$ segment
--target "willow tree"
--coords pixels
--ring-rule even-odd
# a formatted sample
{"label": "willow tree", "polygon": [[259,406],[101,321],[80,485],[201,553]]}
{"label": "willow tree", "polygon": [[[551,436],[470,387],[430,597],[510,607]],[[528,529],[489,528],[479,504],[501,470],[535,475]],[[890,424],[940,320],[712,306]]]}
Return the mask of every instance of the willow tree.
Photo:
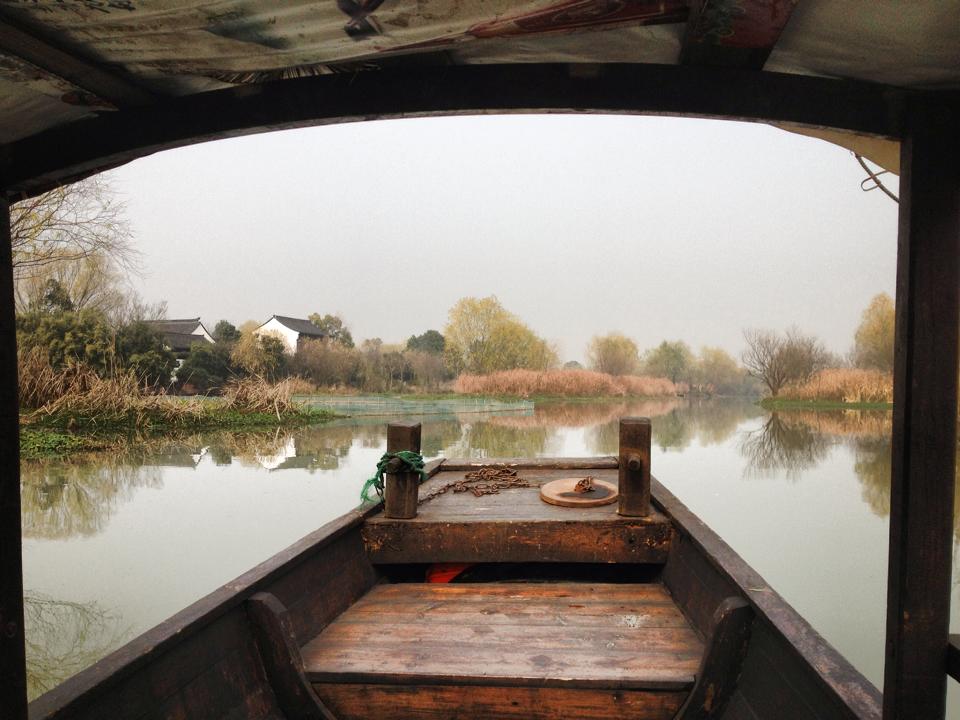
{"label": "willow tree", "polygon": [[695,358],[692,352],[685,342],[679,340],[674,342],[664,341],[657,347],[646,352],[643,359],[643,369],[646,374],[658,377],[665,377],[676,383],[689,380],[694,367]]}
{"label": "willow tree", "polygon": [[452,372],[459,373],[485,374],[498,371],[520,368],[538,370],[544,370],[557,364],[556,353],[546,340],[540,337],[514,315],[505,309],[494,295],[486,298],[465,297],[460,300],[451,308],[444,332],[446,361]]}
{"label": "willow tree", "polygon": [[610,333],[604,336],[593,336],[587,349],[587,356],[590,367],[595,370],[613,375],[627,375],[636,373],[639,367],[639,352],[635,342],[620,333]]}
{"label": "willow tree", "polygon": [[885,293],[880,293],[873,298],[868,306],[863,312],[860,324],[856,330],[853,357],[854,364],[860,367],[874,368],[892,373],[894,356],[894,341],[895,307],[892,298]]}

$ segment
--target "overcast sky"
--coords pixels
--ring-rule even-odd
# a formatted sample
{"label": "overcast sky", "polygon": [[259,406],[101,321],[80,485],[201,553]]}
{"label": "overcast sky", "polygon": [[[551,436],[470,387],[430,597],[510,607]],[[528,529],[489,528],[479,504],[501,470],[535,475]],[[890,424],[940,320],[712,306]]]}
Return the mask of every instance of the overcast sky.
{"label": "overcast sky", "polygon": [[357,340],[374,336],[392,343],[445,324],[448,310],[460,297],[496,295],[506,307],[559,348],[561,360],[582,359],[590,336],[618,330],[635,339],[642,350],[666,339],[683,339],[695,349],[712,344],[739,356],[744,327],[798,328],[819,335],[833,351],[847,353],[862,310],[876,293],[894,289],[897,205],[879,192],[861,192],[862,170],[847,150],[759,124],[649,117],[595,116],[514,116],[424,119],[360,123],[282,132],[193,146],[148,157],[107,173],[125,201],[147,274],[136,285],[146,301],[167,300],[170,317],[201,317],[210,330],[218,319],[264,321],[274,314],[304,317],[313,312],[341,314]]}

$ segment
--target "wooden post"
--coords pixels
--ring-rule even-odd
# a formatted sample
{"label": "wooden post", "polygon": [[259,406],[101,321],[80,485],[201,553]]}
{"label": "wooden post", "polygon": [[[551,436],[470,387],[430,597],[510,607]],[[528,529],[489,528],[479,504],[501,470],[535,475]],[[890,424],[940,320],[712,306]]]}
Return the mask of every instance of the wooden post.
{"label": "wooden post", "polygon": [[960,319],[960,156],[957,129],[960,112],[932,92],[908,106],[906,131],[902,142],[897,280],[891,499],[886,651],[883,717],[887,720],[941,720],[945,717],[946,668],[947,660],[957,425],[958,323]]}
{"label": "wooden post", "polygon": [[26,673],[23,616],[23,594],[19,454],[18,378],[9,204],[0,193],[0,706],[3,717],[13,720],[25,720],[27,716]]}
{"label": "wooden post", "polygon": [[[384,515],[389,518],[408,519],[416,517],[417,512],[420,475],[416,472],[388,472],[385,476],[385,494]],[[419,453],[421,448],[421,424],[410,422],[389,423],[387,438],[387,452],[392,453],[407,450]],[[394,458],[392,469],[399,469],[403,465]]]}
{"label": "wooden post", "polygon": [[649,418],[635,417],[629,417],[620,419],[619,434],[619,497],[618,514],[625,516],[649,516],[650,500],[650,466],[651,426]]}

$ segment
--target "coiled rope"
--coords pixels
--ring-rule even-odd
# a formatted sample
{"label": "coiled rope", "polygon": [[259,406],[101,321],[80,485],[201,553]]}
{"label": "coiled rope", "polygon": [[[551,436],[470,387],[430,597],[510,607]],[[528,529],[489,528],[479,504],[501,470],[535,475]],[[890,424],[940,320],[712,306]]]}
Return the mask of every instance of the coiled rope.
{"label": "coiled rope", "polygon": [[387,472],[387,467],[392,460],[396,459],[401,461],[405,467],[399,472],[416,472],[420,474],[421,482],[425,481],[429,478],[424,468],[424,461],[421,454],[413,451],[400,451],[393,453],[385,453],[378,462],[375,475],[366,481],[361,491],[361,502],[369,502],[373,500],[369,495],[370,489],[374,488],[381,501],[384,497],[384,476]]}

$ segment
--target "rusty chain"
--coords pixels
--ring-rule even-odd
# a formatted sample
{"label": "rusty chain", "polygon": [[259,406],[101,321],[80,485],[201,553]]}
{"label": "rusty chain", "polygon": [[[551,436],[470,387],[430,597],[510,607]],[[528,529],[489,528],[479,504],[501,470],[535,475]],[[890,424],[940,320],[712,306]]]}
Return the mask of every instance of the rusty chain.
{"label": "rusty chain", "polygon": [[419,500],[418,504],[422,504],[451,490],[455,493],[470,492],[476,497],[492,494],[496,494],[505,489],[533,487],[528,481],[520,477],[516,470],[508,468],[498,468],[486,467],[473,471],[467,472],[464,477],[446,484],[434,490]]}

